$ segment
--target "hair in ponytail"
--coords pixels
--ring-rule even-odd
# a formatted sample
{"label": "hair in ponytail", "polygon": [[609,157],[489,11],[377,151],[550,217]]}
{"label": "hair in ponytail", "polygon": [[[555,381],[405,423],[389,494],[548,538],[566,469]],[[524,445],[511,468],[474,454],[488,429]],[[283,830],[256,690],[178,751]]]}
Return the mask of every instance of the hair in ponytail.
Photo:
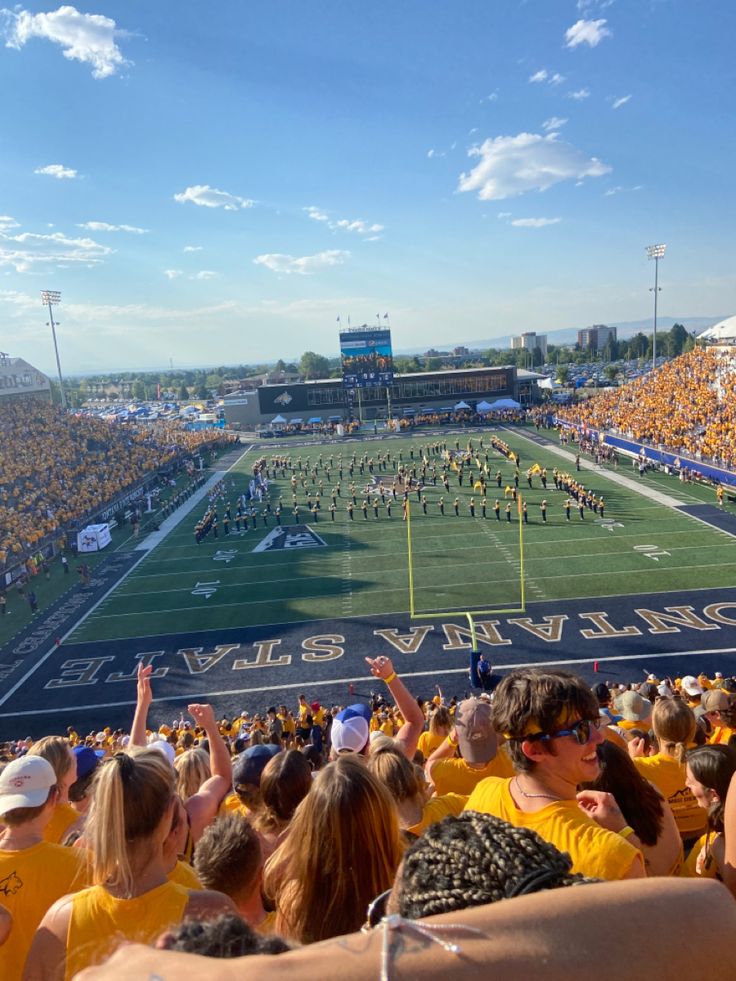
{"label": "hair in ponytail", "polygon": [[134,749],[128,754],[118,753],[99,768],[95,776],[94,795],[85,834],[90,843],[92,879],[94,884],[114,887],[126,897],[133,896],[135,885],[129,856],[135,847],[153,834],[169,806],[174,793],[175,772],[161,752],[155,749]]}
{"label": "hair in ponytail", "polygon": [[662,699],[655,704],[652,716],[652,726],[660,746],[669,755],[674,757],[680,765],[684,763],[688,747],[695,735],[696,721],[694,714],[685,702],[679,699]]}

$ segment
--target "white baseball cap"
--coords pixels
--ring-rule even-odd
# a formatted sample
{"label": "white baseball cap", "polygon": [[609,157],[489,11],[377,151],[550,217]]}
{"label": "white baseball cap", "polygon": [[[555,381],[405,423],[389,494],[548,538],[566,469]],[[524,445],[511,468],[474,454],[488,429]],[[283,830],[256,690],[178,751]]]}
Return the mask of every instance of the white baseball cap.
{"label": "white baseball cap", "polygon": [[56,784],[56,774],[50,763],[42,757],[26,755],[9,763],[0,774],[0,815],[19,808],[36,807],[45,803],[48,798],[50,788]]}

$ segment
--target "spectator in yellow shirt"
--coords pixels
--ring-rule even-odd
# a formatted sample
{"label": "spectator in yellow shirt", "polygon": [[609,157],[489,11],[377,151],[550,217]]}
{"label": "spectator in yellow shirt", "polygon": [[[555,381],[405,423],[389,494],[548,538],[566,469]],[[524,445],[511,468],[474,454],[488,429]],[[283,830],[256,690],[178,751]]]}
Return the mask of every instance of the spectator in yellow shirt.
{"label": "spectator in yellow shirt", "polygon": [[721,879],[725,861],[724,812],[729,785],[736,769],[736,752],[726,746],[712,745],[698,748],[688,753],[686,767],[686,784],[699,806],[706,810],[708,826],[706,833],[694,844],[686,860],[682,874],[686,876],[698,876]]}
{"label": "spectator in yellow shirt", "polygon": [[[490,703],[482,698],[469,698],[459,704],[455,716],[455,727],[427,761],[425,770],[428,782],[437,796],[453,793],[468,796],[479,782],[489,776],[500,777],[510,776],[513,772],[511,762],[504,750],[499,750],[497,737],[493,725]],[[462,756],[455,756],[458,749]]]}
{"label": "spectator in yellow shirt", "polygon": [[505,737],[516,775],[510,779],[487,778],[471,793],[466,809],[494,815],[518,827],[528,827],[572,857],[572,870],[595,878],[620,879],[644,876],[644,865],[637,837],[625,819],[612,794],[599,791],[577,789],[579,785],[597,779],[600,769],[596,747],[604,740],[599,730],[599,709],[596,697],[582,680],[565,671],[538,671],[532,669],[515,671],[506,676],[496,690],[493,707],[495,724]]}
{"label": "spectator in yellow shirt", "polygon": [[711,744],[727,745],[731,737],[735,734],[732,699],[726,692],[718,688],[713,688],[705,693],[702,698],[703,715],[711,729],[708,741]]}

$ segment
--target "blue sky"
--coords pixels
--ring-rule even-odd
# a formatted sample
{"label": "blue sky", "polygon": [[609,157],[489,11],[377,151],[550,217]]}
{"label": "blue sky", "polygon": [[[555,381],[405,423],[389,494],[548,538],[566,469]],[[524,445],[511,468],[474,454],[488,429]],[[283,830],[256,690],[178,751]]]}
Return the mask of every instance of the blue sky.
{"label": "blue sky", "polygon": [[0,348],[50,370],[54,358],[39,290],[62,290],[59,312],[62,363],[66,371],[258,361],[337,351],[337,317],[356,326],[389,312],[395,349],[646,318],[651,310],[652,271],[644,246],[664,241],[669,248],[660,266],[661,310],[676,316],[720,316],[736,311],[733,180],[736,7],[730,0],[526,0],[376,0],[369,4],[345,0],[213,0],[132,0],[60,6],[30,2],[0,11],[0,321]]}

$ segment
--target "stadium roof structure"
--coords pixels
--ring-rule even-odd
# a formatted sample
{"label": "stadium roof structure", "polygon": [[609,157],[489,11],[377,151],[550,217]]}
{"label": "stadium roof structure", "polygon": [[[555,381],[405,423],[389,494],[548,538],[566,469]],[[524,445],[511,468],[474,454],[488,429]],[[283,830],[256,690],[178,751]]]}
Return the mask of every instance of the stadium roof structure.
{"label": "stadium roof structure", "polygon": [[699,335],[698,340],[736,340],[736,314],[722,321],[707,329]]}

